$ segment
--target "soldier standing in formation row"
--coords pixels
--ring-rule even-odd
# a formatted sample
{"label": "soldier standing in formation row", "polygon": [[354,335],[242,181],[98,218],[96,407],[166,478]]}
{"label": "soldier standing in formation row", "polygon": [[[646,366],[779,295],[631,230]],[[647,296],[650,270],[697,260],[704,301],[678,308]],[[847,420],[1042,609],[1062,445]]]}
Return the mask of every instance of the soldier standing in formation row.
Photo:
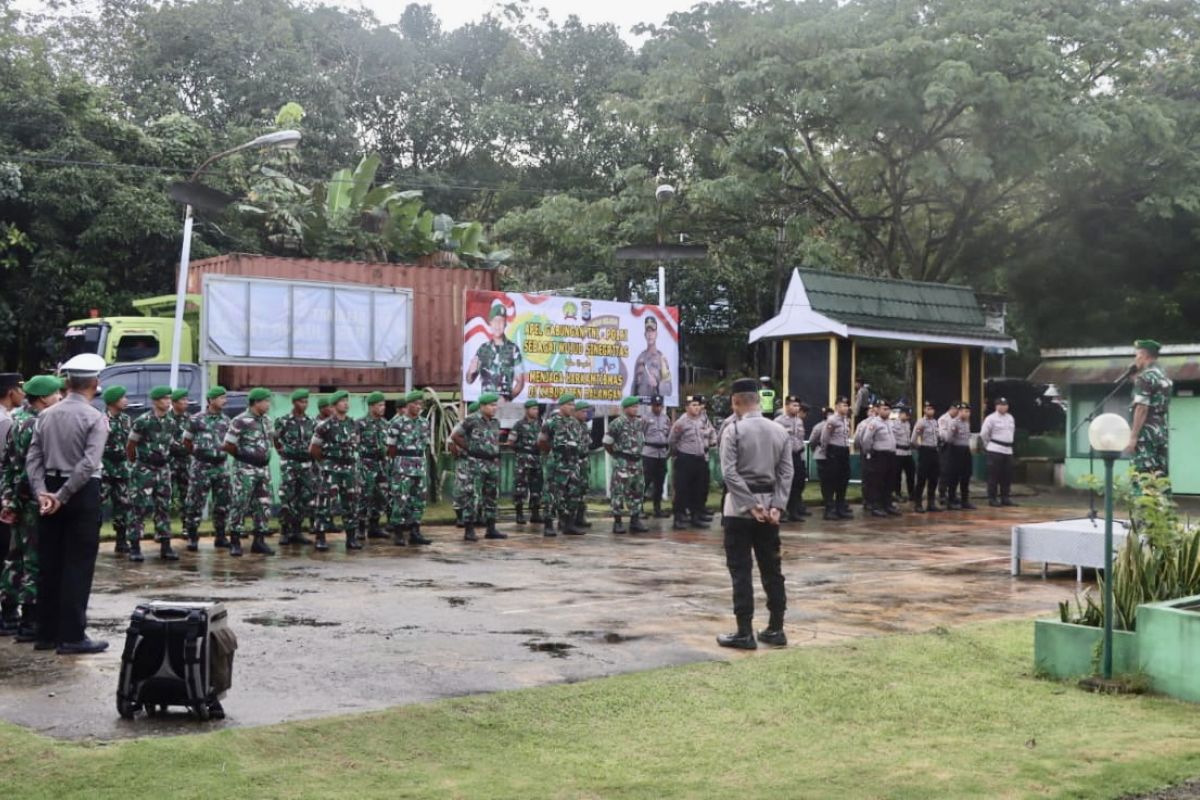
{"label": "soldier standing in formation row", "polygon": [[421,416],[423,393],[414,389],[405,396],[403,409],[392,420],[387,430],[386,441],[388,456],[391,461],[391,504],[389,510],[389,524],[395,545],[404,545],[406,532],[409,545],[426,545],[432,542],[419,531],[425,509],[428,489],[427,480],[426,452],[429,445],[428,423]]}
{"label": "soldier standing in formation row", "polygon": [[876,414],[864,420],[856,436],[863,459],[863,481],[864,511],[875,517],[883,517],[901,513],[891,500],[891,494],[894,483],[896,448],[895,432],[890,422],[890,404],[881,400],[876,407]]}
{"label": "soldier standing in formation row", "polygon": [[987,462],[987,487],[989,506],[994,507],[1017,505],[1011,500],[1011,488],[1013,473],[1013,448],[1015,436],[1015,422],[1010,412],[1007,398],[1001,397],[994,402],[994,412],[986,417],[981,427],[980,438],[984,445]]}
{"label": "soldier standing in formation row", "polygon": [[[806,437],[804,412],[807,408],[796,395],[788,395],[785,399],[784,413],[774,420],[788,433],[789,450],[793,465],[793,477],[786,512],[787,520],[793,522],[802,522],[807,513],[803,498],[807,475],[805,459]],[[763,390],[759,389],[759,396],[763,398]],[[767,413],[765,403],[762,412]]]}
{"label": "soldier standing in formation row", "polygon": [[567,393],[558,397],[558,411],[548,416],[542,427],[538,440],[539,448],[546,454],[546,492],[547,510],[543,532],[546,537],[557,536],[553,522],[558,518],[560,530],[566,535],[580,535],[585,532],[574,524],[576,517],[571,483],[575,478],[575,463],[579,447],[578,443],[582,430],[574,418],[576,399],[573,394]]}
{"label": "soldier standing in formation row", "polygon": [[167,417],[172,426],[172,435],[169,453],[170,459],[170,481],[172,496],[171,507],[177,508],[181,514],[185,514],[190,472],[190,461],[184,441],[184,435],[190,421],[189,412],[188,389],[178,388],[171,392],[170,410]]}
{"label": "soldier standing in formation row", "polygon": [[667,467],[669,439],[672,422],[664,410],[662,395],[655,395],[651,397],[649,413],[644,414],[642,421],[644,444],[642,451],[642,462],[646,487],[653,505],[654,518],[665,518],[672,515],[668,512],[664,511],[662,505]]}
{"label": "soldier standing in formation row", "polygon": [[515,472],[513,495],[517,524],[526,524],[523,504],[528,500],[531,516],[528,521],[534,524],[542,524],[541,508],[543,484],[542,465],[537,441],[541,426],[538,401],[531,399],[524,403],[524,415],[511,429],[508,440],[514,452]]}
{"label": "soldier standing in formation row", "polygon": [[938,426],[935,406],[930,402],[925,402],[923,409],[923,417],[915,425],[912,432],[910,442],[917,450],[917,479],[913,498],[914,510],[919,513],[924,513],[927,509],[922,503],[923,496],[927,496],[927,506],[929,512],[940,512],[936,499],[940,470],[940,460]]}
{"label": "soldier standing in formation row", "polygon": [[1134,472],[1167,476],[1169,469],[1169,432],[1167,417],[1173,383],[1158,364],[1161,345],[1153,339],[1142,339],[1135,342],[1135,365],[1137,372],[1134,382],[1131,409],[1132,419],[1130,439],[1124,455],[1133,457]]}
{"label": "soldier standing in formation row", "polygon": [[126,556],[129,552],[128,528],[131,512],[129,489],[130,468],[127,456],[127,444],[133,421],[125,411],[128,404],[125,386],[112,386],[104,389],[102,397],[106,407],[106,419],[109,427],[102,463],[102,502],[110,505],[112,523],[116,539],[115,554]]}
{"label": "soldier standing in formation row", "polygon": [[952,509],[972,510],[977,507],[970,502],[970,484],[973,468],[970,447],[970,422],[971,408],[969,403],[963,402],[958,404],[958,413],[946,428],[950,468],[949,474],[944,476],[948,483],[947,498],[947,508]]}
{"label": "soldier standing in formation row", "polygon": [[891,422],[896,440],[896,463],[893,490],[896,499],[911,499],[915,491],[916,466],[912,454],[911,445],[912,427],[910,411],[905,405],[897,405],[891,418]]}
{"label": "soldier standing in formation row", "polygon": [[[452,501],[455,512],[457,527],[465,527],[464,520],[467,508],[475,502],[474,488],[470,478],[470,465],[466,453],[458,447],[454,440],[453,432],[446,446],[454,459],[454,483],[455,489]],[[463,422],[479,413],[479,401],[473,401],[467,405],[467,414],[455,427],[455,431],[461,430]]]}
{"label": "soldier standing in formation row", "polygon": [[211,495],[214,530],[214,548],[227,548],[226,525],[228,511],[232,503],[231,485],[227,465],[227,455],[223,445],[230,423],[223,411],[227,401],[227,393],[225,387],[215,386],[206,393],[207,409],[196,414],[187,421],[183,437],[185,450],[192,458],[188,479],[188,493],[183,516],[183,526],[187,541],[187,550],[194,553],[199,547],[199,527],[205,504]]}
{"label": "soldier standing in formation row", "polygon": [[592,406],[587,400],[578,400],[575,406],[575,417],[578,427],[577,450],[574,462],[574,475],[570,484],[572,491],[572,503],[575,510],[574,524],[576,528],[582,531],[592,527],[592,523],[587,520],[586,514],[587,508],[586,499],[590,484],[590,456],[592,449],[591,423],[588,418],[588,413]]}
{"label": "soldier standing in formation row", "polygon": [[242,556],[241,540],[246,516],[253,519],[253,538],[251,553],[274,556],[274,551],[265,542],[269,521],[271,494],[269,463],[275,435],[268,415],[272,392],[259,386],[248,393],[248,409],[231,422],[223,442],[224,450],[235,458],[233,478],[233,505],[229,520],[230,532],[229,555],[236,557]]}
{"label": "soldier standing in formation row", "polygon": [[153,387],[150,393],[151,409],[134,421],[127,443],[126,451],[128,460],[133,463],[130,481],[130,494],[133,510],[129,532],[129,561],[142,562],[141,542],[146,516],[153,516],[156,540],[160,543],[160,560],[178,560],[179,556],[171,547],[171,528],[170,509],[172,493],[171,448],[174,440],[176,425],[169,415],[171,411],[171,388],[166,386]]}
{"label": "soldier standing in formation row", "polygon": [[308,389],[298,389],[291,393],[292,411],[274,421],[274,445],[280,456],[280,522],[281,528],[280,545],[309,545],[313,542],[302,534],[301,528],[304,518],[310,518],[315,528],[315,518],[317,487],[317,472],[309,448],[317,422],[307,415],[310,393]]}
{"label": "soldier standing in formation row", "polygon": [[705,397],[698,395],[687,397],[686,414],[674,423],[668,440],[671,451],[675,457],[675,480],[674,525],[675,529],[708,528],[709,524],[705,511],[709,482],[708,450],[716,445],[716,432],[704,414]]}
{"label": "soldier standing in formation row", "polygon": [[823,495],[827,496],[824,515],[826,521],[854,518],[845,499],[850,477],[849,445],[850,441],[850,400],[845,396],[837,398],[834,413],[827,418],[821,434],[821,447],[824,452],[825,472],[827,487],[823,487]]}
{"label": "soldier standing in formation row", "polygon": [[649,530],[641,521],[642,507],[644,495],[644,475],[642,467],[642,452],[644,444],[642,422],[639,418],[639,398],[635,396],[625,397],[621,404],[622,414],[609,427],[603,441],[605,447],[614,460],[611,482],[611,504],[614,520],[612,531],[615,535],[627,532],[621,516],[626,514],[630,516],[629,531],[634,533],[645,532]]}
{"label": "soldier standing in formation row", "polygon": [[499,422],[495,417],[499,395],[489,392],[481,395],[479,399],[479,414],[467,417],[451,435],[460,451],[465,452],[468,460],[468,479],[474,494],[473,502],[464,508],[464,541],[478,541],[475,527],[481,523],[486,526],[485,539],[504,539],[508,537],[496,528],[497,503],[499,491]]}
{"label": "soldier standing in formation row", "polygon": [[358,478],[358,456],[359,450],[358,431],[355,421],[348,417],[349,392],[339,391],[330,396],[331,415],[317,424],[310,445],[310,453],[321,468],[318,496],[318,515],[315,550],[328,551],[327,535],[339,529],[333,520],[339,516],[346,537],[345,544],[347,552],[362,549],[362,543],[357,539],[358,507],[360,492]]}
{"label": "soldier standing in formation row", "polygon": [[387,454],[388,422],[384,417],[386,403],[384,393],[376,391],[366,397],[367,415],[357,423],[360,448],[360,480],[361,492],[358,520],[358,535],[361,540],[387,538],[380,525],[381,518],[388,513],[390,488],[389,460]]}
{"label": "soldier standing in formation row", "polygon": [[950,443],[954,423],[960,412],[960,404],[956,402],[951,404],[946,411],[938,418],[937,423],[939,446],[939,470],[938,497],[942,506],[948,506],[948,494],[954,469],[954,465]]}

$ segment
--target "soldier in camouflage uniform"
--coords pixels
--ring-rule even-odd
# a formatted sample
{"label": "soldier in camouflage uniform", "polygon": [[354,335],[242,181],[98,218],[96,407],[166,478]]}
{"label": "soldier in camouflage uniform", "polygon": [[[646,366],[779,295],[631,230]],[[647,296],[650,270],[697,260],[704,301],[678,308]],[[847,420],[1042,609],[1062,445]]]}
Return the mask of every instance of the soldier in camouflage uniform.
{"label": "soldier in camouflage uniform", "polygon": [[110,503],[112,524],[116,537],[115,554],[129,554],[128,530],[130,513],[129,482],[130,471],[126,451],[126,447],[133,420],[123,411],[129,403],[123,386],[110,386],[103,393],[103,399],[106,405],[109,430],[102,462],[102,503]]}
{"label": "soldier in camouflage uniform", "polygon": [[366,399],[368,414],[356,422],[359,441],[359,481],[361,488],[358,521],[358,536],[362,539],[388,538],[380,526],[381,517],[387,514],[390,503],[390,478],[387,451],[388,422],[384,417],[386,402],[382,392],[371,392]]}
{"label": "soldier in camouflage uniform", "polygon": [[393,534],[393,543],[398,546],[404,546],[406,530],[409,545],[424,545],[432,542],[419,531],[428,493],[428,473],[425,456],[429,445],[428,423],[422,416],[423,394],[420,390],[414,390],[405,395],[403,408],[392,420],[387,430],[386,439],[387,453],[391,463],[391,502],[389,510],[389,525]]}
{"label": "soldier in camouflage uniform", "polygon": [[645,486],[641,455],[644,444],[642,425],[639,412],[640,399],[634,395],[621,401],[622,415],[611,423],[603,440],[606,449],[614,459],[611,483],[611,504],[614,517],[612,532],[619,535],[626,532],[622,519],[623,513],[630,516],[629,531],[634,532],[645,532],[649,530],[641,521],[642,508]]}
{"label": "soldier in camouflage uniform", "polygon": [[515,453],[515,481],[513,495],[517,524],[526,524],[523,504],[527,498],[532,517],[528,520],[534,524],[542,524],[541,506],[543,483],[542,461],[537,442],[541,426],[537,400],[526,400],[524,417],[512,426],[508,440]]}
{"label": "soldier in camouflage uniform", "polygon": [[507,311],[503,304],[497,303],[491,307],[488,317],[490,336],[489,341],[482,344],[468,366],[465,383],[469,384],[480,378],[482,393],[497,393],[508,401],[521,393],[525,384],[523,358],[520,348],[506,337]]}
{"label": "soldier in camouflage uniform", "polygon": [[0,605],[7,607],[20,606],[20,620],[14,632],[17,642],[31,642],[37,639],[38,524],[39,520],[38,504],[29,483],[25,464],[38,414],[56,403],[60,397],[61,380],[44,374],[25,382],[24,389],[28,402],[27,409],[14,415],[14,425],[10,430],[4,465],[0,520],[10,525],[13,534],[8,561],[0,575]]}
{"label": "soldier in camouflage uniform", "polygon": [[469,508],[464,508],[464,541],[478,541],[474,527],[481,522],[486,525],[485,539],[506,539],[507,535],[499,531],[495,526],[499,483],[499,422],[495,417],[499,395],[489,392],[481,395],[479,399],[479,413],[464,420],[452,435],[456,445],[467,455],[469,479],[476,493],[476,498]]}
{"label": "soldier in camouflage uniform", "polygon": [[347,552],[362,549],[363,545],[356,534],[360,496],[358,477],[358,434],[355,421],[348,417],[349,395],[344,391],[337,391],[330,398],[333,413],[317,425],[310,443],[310,452],[321,467],[321,481],[318,492],[318,512],[316,550],[328,551],[327,534],[337,529],[333,518],[340,516],[345,531]]}
{"label": "soldier in camouflage uniform", "polygon": [[183,518],[188,551],[198,551],[198,530],[205,503],[211,493],[214,530],[214,548],[228,548],[229,544],[226,535],[227,514],[232,502],[231,485],[224,442],[229,426],[229,420],[223,412],[227,399],[225,387],[214,386],[207,393],[208,409],[189,418],[184,435],[184,445],[193,458],[188,481],[188,495]]}
{"label": "soldier in camouflage uniform", "polygon": [[174,426],[170,451],[170,469],[173,505],[179,509],[181,516],[185,512],[190,472],[190,457],[184,444],[183,438],[190,421],[188,394],[188,389],[178,388],[171,393],[171,410],[167,417]]}
{"label": "soldier in camouflage uniform", "polygon": [[558,398],[558,412],[548,415],[539,434],[538,443],[540,449],[547,454],[545,466],[546,513],[543,531],[545,537],[557,536],[554,525],[556,517],[563,533],[569,535],[580,535],[585,532],[575,526],[575,510],[572,490],[580,429],[574,418],[576,400],[573,394],[567,393]]}
{"label": "soldier in camouflage uniform", "polygon": [[588,418],[588,411],[593,408],[587,400],[579,400],[576,404],[575,420],[578,426],[576,458],[573,463],[573,475],[571,483],[573,502],[575,527],[582,530],[592,528],[592,523],[586,518],[587,506],[587,496],[589,492],[591,471],[590,456],[592,449],[591,422]]}
{"label": "soldier in camouflage uniform", "polygon": [[171,450],[176,428],[171,417],[171,388],[159,385],[150,391],[151,409],[134,421],[127,443],[127,458],[133,465],[130,480],[130,494],[132,513],[129,529],[129,560],[135,562],[145,561],[141,549],[145,517],[152,514],[161,560],[178,560],[178,554],[171,548]]}
{"label": "soldier in camouflage uniform", "polygon": [[1124,454],[1133,456],[1133,467],[1135,472],[1168,475],[1168,433],[1167,414],[1173,383],[1158,364],[1158,358],[1161,346],[1156,340],[1144,339],[1135,342],[1137,375],[1134,381],[1131,412],[1133,417],[1129,444]]}
{"label": "soldier in camouflage uniform", "polygon": [[301,527],[304,518],[309,517],[315,525],[317,485],[317,470],[309,450],[316,423],[307,413],[310,390],[297,388],[291,395],[292,409],[290,413],[277,419],[274,425],[274,444],[280,455],[280,513],[281,531],[280,544],[309,545],[313,542],[302,534]]}
{"label": "soldier in camouflage uniform", "polygon": [[253,537],[251,553],[273,555],[275,551],[266,544],[265,537],[268,528],[271,499],[271,481],[269,465],[274,433],[268,413],[271,405],[271,392],[259,386],[248,393],[248,408],[231,422],[223,440],[224,451],[234,457],[232,484],[233,503],[229,517],[230,535],[229,556],[239,557],[243,555],[241,540],[245,517],[251,516],[253,520]]}
{"label": "soldier in camouflage uniform", "polygon": [[462,431],[462,427],[467,418],[478,414],[479,406],[478,402],[473,401],[467,405],[467,416],[456,425],[446,446],[454,459],[454,490],[452,502],[456,518],[456,527],[464,527],[464,517],[468,508],[473,508],[477,501],[477,494],[470,474],[469,463],[466,453],[459,449],[453,438],[453,434]]}

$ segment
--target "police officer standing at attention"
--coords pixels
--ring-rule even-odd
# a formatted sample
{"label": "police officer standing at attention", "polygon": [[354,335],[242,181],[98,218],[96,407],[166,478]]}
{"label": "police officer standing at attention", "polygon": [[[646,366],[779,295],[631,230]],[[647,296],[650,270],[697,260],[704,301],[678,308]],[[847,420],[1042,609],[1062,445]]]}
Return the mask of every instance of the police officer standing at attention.
{"label": "police officer standing at attention", "polygon": [[917,478],[913,499],[915,512],[923,513],[927,510],[922,504],[922,498],[927,492],[928,500],[928,512],[940,512],[936,499],[940,470],[938,423],[935,418],[936,410],[933,403],[926,401],[923,408],[924,416],[914,426],[910,441],[917,450]]}
{"label": "police officer standing at attention", "polygon": [[760,398],[753,380],[747,379],[734,382],[732,401],[736,418],[721,437],[720,456],[722,475],[727,491],[723,507],[724,544],[733,590],[733,605],[738,627],[736,633],[718,636],[719,646],[741,649],[756,649],[757,644],[753,628],[754,602],[752,576],[753,560],[757,562],[770,616],[768,626],[758,634],[757,640],[769,645],[784,646],[787,642],[783,629],[786,597],[781,565],[779,522],[788,502],[793,470],[793,463],[787,432],[762,416]]}
{"label": "police officer standing at attention", "polygon": [[59,655],[99,653],[107,649],[107,642],[86,637],[86,612],[98,552],[101,517],[101,462],[109,427],[102,413],[91,405],[105,361],[95,354],[81,354],[67,361],[62,367],[67,379],[67,397],[38,416],[27,459],[28,477],[40,511],[38,552],[39,556],[37,650],[56,647]]}
{"label": "police officer standing at attention", "polygon": [[950,443],[953,433],[953,426],[960,412],[961,403],[956,402],[951,404],[947,410],[937,421],[937,426],[939,441],[939,474],[938,495],[942,505],[949,507],[949,489],[956,482],[955,470]]}
{"label": "police officer standing at attention", "polygon": [[853,515],[845,499],[850,477],[849,444],[850,438],[850,400],[843,396],[837,398],[833,414],[826,419],[821,435],[821,445],[825,455],[825,479],[828,485],[823,487],[823,493],[827,498],[824,516],[825,520],[853,519]]}
{"label": "police officer standing at attention", "polygon": [[668,444],[672,423],[669,417],[665,412],[662,395],[655,395],[651,398],[649,412],[644,413],[642,417],[643,446],[642,451],[642,463],[646,487],[653,505],[653,514],[655,518],[665,518],[671,515],[663,511],[662,504],[667,466]]}
{"label": "police officer standing at attention", "polygon": [[674,423],[668,438],[669,447],[675,456],[675,474],[674,529],[686,529],[690,527],[709,528],[709,523],[702,517],[709,479],[707,452],[716,442],[716,433],[703,413],[705,398],[700,395],[687,396],[686,414]]}
{"label": "police officer standing at attention", "polygon": [[891,501],[891,494],[894,483],[896,448],[895,433],[890,421],[890,405],[885,401],[879,401],[876,416],[867,419],[861,427],[860,445],[864,464],[863,479],[864,506],[873,517],[884,517],[890,515],[899,515],[899,511]]}
{"label": "police officer standing at attention", "polygon": [[1013,448],[1015,433],[1015,420],[1009,412],[1009,405],[1006,398],[1000,397],[995,402],[995,410],[986,417],[981,427],[980,437],[985,446],[987,465],[987,486],[989,505],[995,507],[1016,505],[1011,499],[1011,488],[1013,469]]}
{"label": "police officer standing at attention", "polygon": [[[949,441],[952,470],[948,496],[948,508],[954,509],[971,510],[976,508],[970,501],[969,490],[972,473],[972,462],[970,448],[970,415],[971,409],[969,403],[964,402],[959,404],[958,414],[951,424]],[[961,494],[961,502],[957,499],[956,488]]]}
{"label": "police officer standing at attention", "polygon": [[[803,501],[803,494],[807,476],[805,458],[805,423],[800,398],[794,395],[790,395],[785,398],[784,414],[776,418],[775,422],[781,426],[788,434],[789,447],[793,464],[793,477],[786,512],[788,522],[800,522],[808,514]],[[766,412],[764,403],[762,410],[765,416]]]}

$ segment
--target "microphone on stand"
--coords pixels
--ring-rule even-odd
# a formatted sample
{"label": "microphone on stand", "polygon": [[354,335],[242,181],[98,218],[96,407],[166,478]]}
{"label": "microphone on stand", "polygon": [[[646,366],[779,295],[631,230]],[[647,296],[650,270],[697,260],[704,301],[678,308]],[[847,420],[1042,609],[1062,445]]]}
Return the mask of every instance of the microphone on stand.
{"label": "microphone on stand", "polygon": [[1118,379],[1114,383],[1114,385],[1118,385],[1124,382],[1131,376],[1138,371],[1137,363],[1133,361],[1126,369]]}

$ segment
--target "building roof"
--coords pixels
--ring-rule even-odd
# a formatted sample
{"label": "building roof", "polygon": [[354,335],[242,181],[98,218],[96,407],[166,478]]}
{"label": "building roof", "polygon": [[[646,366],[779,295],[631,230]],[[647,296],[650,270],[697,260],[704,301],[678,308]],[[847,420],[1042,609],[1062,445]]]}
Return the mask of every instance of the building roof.
{"label": "building roof", "polygon": [[989,326],[980,300],[970,287],[867,277],[807,269],[794,269],[780,314],[752,330],[750,337],[751,344],[761,339],[788,338],[832,333],[844,337],[887,340],[915,345],[926,344],[966,345],[1016,350],[1015,340],[1002,331]]}
{"label": "building roof", "polygon": [[[1031,373],[1028,380],[1035,383],[1071,385],[1092,384],[1112,384],[1122,378],[1134,358],[1134,346],[1046,349],[1041,351],[1043,360]],[[1200,382],[1200,344],[1164,345],[1157,361],[1168,377],[1177,382]]]}

